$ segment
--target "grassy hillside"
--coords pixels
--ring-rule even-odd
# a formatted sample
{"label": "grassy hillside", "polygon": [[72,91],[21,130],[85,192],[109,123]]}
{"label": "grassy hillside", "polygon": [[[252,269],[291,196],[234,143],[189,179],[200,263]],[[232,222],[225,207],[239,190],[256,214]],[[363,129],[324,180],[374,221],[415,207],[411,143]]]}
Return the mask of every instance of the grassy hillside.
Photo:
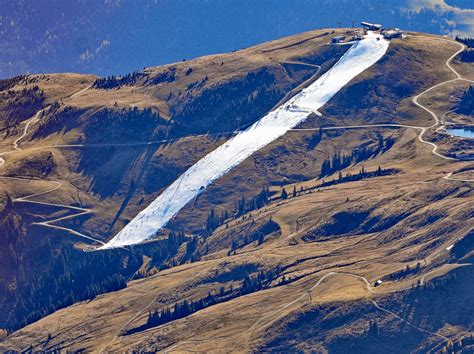
{"label": "grassy hillside", "polygon": [[[472,322],[467,317],[471,316],[470,305],[472,298],[472,269],[463,266],[431,283],[391,296],[380,296],[376,302],[411,322],[405,322],[393,315],[379,309],[369,301],[309,305],[289,318],[270,328],[266,334],[265,344],[258,347],[258,351],[302,351],[315,348],[335,353],[344,353],[349,351],[355,353],[369,352],[378,354],[382,351],[396,352],[469,352],[472,348]],[[451,341],[445,341],[419,329],[417,325],[429,331],[435,331],[440,328],[451,335]]]}
{"label": "grassy hillside", "polygon": [[[436,84],[452,79],[454,74],[445,63],[460,47],[442,38],[413,33],[408,38],[392,40],[386,57],[348,84],[322,109],[323,117],[313,115],[299,127],[310,130],[292,130],[252,156],[215,183],[181,211],[154,240],[133,248],[101,252],[84,252],[88,245],[97,245],[109,239],[191,165],[330,68],[349,47],[328,45],[330,38],[346,29],[313,31],[230,53],[150,68],[121,77],[98,78],[84,75],[64,74],[20,77],[0,82],[1,102],[3,135],[2,156],[0,184],[3,195],[0,222],[5,267],[0,267],[0,300],[0,327],[13,331],[0,345],[0,349],[69,350],[226,350],[311,350],[337,352],[398,349],[402,351],[444,350],[472,334],[472,321],[461,313],[462,291],[468,291],[469,277],[466,266],[472,251],[472,166],[467,161],[452,161],[432,153],[432,148],[419,137],[437,143],[443,152],[466,150],[464,141],[448,139],[433,123],[433,116],[415,104],[414,97]],[[445,119],[468,83],[459,79],[422,94],[418,102]],[[452,111],[449,119],[466,123],[470,118]],[[406,334],[405,342],[396,342],[398,330]],[[468,64],[455,62],[461,74]],[[453,316],[441,301],[450,301]],[[373,123],[390,123],[395,125],[374,127]],[[380,287],[373,286],[377,279],[384,280]],[[440,304],[430,309],[429,302]]]}

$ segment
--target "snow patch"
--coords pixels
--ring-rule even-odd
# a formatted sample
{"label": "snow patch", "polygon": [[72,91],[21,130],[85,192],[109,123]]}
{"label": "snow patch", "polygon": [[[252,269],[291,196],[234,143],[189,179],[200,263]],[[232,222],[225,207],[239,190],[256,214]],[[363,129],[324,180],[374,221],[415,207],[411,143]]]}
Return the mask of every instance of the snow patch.
{"label": "snow patch", "polygon": [[194,164],[174,182],[158,197],[132,220],[111,240],[99,249],[109,249],[139,243],[153,238],[159,230],[189,202],[198,195],[210,184],[249,157],[255,152],[282,136],[288,131],[306,119],[311,113],[315,113],[352,79],[377,62],[386,52],[389,42],[370,31],[362,40],[355,43],[340,59],[336,64],[316,81],[291,99],[286,103],[272,111],[248,128],[238,134]]}

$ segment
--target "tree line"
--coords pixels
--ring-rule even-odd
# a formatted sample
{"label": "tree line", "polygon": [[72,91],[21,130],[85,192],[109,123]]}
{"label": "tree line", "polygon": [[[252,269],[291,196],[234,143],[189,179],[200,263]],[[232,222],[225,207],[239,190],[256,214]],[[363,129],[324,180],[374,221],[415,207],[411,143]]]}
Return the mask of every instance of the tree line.
{"label": "tree line", "polygon": [[395,141],[391,138],[384,140],[382,136],[378,136],[378,144],[374,147],[367,146],[367,145],[359,147],[351,152],[351,154],[346,155],[339,152],[335,152],[332,158],[327,158],[322,162],[321,167],[319,178],[325,177],[345,168],[349,167],[351,164],[360,162],[374,157],[381,153],[385,152],[392,147]]}
{"label": "tree line", "polygon": [[107,77],[101,78],[96,79],[92,85],[92,87],[99,89],[110,89],[115,88],[126,85],[134,85],[137,81],[145,76],[144,72],[135,71],[122,76],[118,76],[112,75]]}
{"label": "tree line", "polygon": [[5,299],[11,311],[9,316],[4,318],[4,326],[10,330],[18,329],[59,309],[70,305],[76,302],[91,299],[102,293],[119,290],[126,286],[125,278],[137,270],[142,262],[142,258],[132,255],[127,255],[128,262],[126,266],[121,265],[125,256],[122,252],[99,254],[103,252],[86,253],[76,250],[70,246],[64,247],[57,256],[51,256],[49,252],[55,254],[51,244],[48,240],[44,245],[40,255],[36,254],[38,258],[50,257],[48,262],[42,266],[42,271],[30,270],[31,267],[35,267],[35,256],[28,251],[16,250],[16,257],[27,257],[25,261],[20,261],[18,265],[20,271],[15,275],[17,286],[16,291],[10,291],[8,283],[0,282],[0,293],[5,295]]}
{"label": "tree line", "polygon": [[[193,95],[188,92],[178,97],[169,107],[169,113],[175,123],[174,130],[180,134],[216,133],[240,129],[242,125],[255,121],[264,115],[275,104],[284,96],[284,90],[280,85],[276,85],[273,70],[269,68],[264,68],[254,72],[250,72],[244,77],[240,77],[201,89],[198,94]],[[224,121],[222,117],[228,117]]]}
{"label": "tree line", "polygon": [[115,142],[119,143],[128,142],[147,141],[152,138],[164,138],[167,133],[167,126],[169,126],[169,122],[161,116],[159,112],[148,107],[142,110],[136,107],[124,109],[102,108],[89,117],[85,129],[85,143],[110,143]]}
{"label": "tree line", "polygon": [[261,208],[266,205],[270,202],[271,193],[268,187],[266,186],[255,196],[248,200],[243,195],[240,200],[236,203],[235,208],[236,211],[235,216],[238,217],[244,214]]}
{"label": "tree line", "polygon": [[30,117],[40,109],[43,107],[43,103],[46,97],[44,91],[37,85],[29,86],[17,91],[9,89],[1,93],[0,100],[5,101],[9,109],[4,112],[2,119],[10,126],[16,126],[21,121]]}
{"label": "tree line", "polygon": [[[208,295],[197,300],[191,300],[185,299],[175,303],[171,306],[163,309],[150,311],[146,323],[138,327],[128,330],[125,334],[127,335],[142,331],[146,329],[159,326],[188,316],[196,312],[211,306],[251,293],[270,287],[272,282],[280,276],[282,270],[279,266],[266,272],[260,271],[256,274],[252,275],[246,274],[240,283],[240,287],[234,288],[232,284],[228,287],[221,286],[218,292],[209,292]],[[278,285],[284,284],[285,280],[282,278]]]}
{"label": "tree line", "polygon": [[206,234],[209,235],[218,227],[224,223],[228,218],[229,220],[229,213],[227,209],[223,210],[220,214],[220,215],[214,210],[216,209],[211,209],[207,217],[205,231],[206,229]]}
{"label": "tree line", "polygon": [[[163,83],[169,83],[176,80],[176,67],[172,67],[151,77],[141,71],[135,71],[122,76],[117,76],[113,75],[95,80],[92,86],[98,89],[111,89],[129,85],[135,85],[139,80],[143,80],[143,84],[148,84],[157,85]],[[207,74],[202,80],[192,83],[187,89],[191,89],[197,86],[200,87],[208,80]],[[184,75],[187,76],[193,72],[192,68],[188,68]]]}
{"label": "tree line", "polygon": [[26,75],[18,75],[13,77],[4,79],[0,79],[0,91],[2,91],[7,90],[11,88],[27,77]]}
{"label": "tree line", "polygon": [[474,48],[474,38],[470,37],[466,37],[456,36],[456,41],[457,41],[464,44],[469,48]]}
{"label": "tree line", "polygon": [[465,50],[460,54],[460,60],[464,62],[470,62],[470,63],[474,62],[474,48],[474,38],[468,37],[461,37],[457,36],[456,39],[457,41],[463,43],[469,48]]}
{"label": "tree line", "polygon": [[[176,234],[171,232],[169,237],[143,246],[137,246],[127,250],[118,250],[85,253],[77,249],[70,243],[52,244],[50,234],[42,235],[22,235],[21,216],[15,213],[11,200],[7,199],[4,209],[0,213],[0,243],[5,246],[0,250],[0,264],[6,261],[7,267],[2,267],[2,277],[0,277],[0,298],[4,300],[0,305],[0,312],[6,316],[0,316],[0,328],[6,328],[10,333],[59,309],[80,301],[93,299],[100,294],[125,288],[128,279],[141,277],[147,274],[136,274],[143,262],[144,255],[151,258],[149,266],[163,269],[186,261],[196,245],[196,241],[184,235],[182,231]],[[187,240],[187,255],[176,257],[181,246]],[[28,237],[34,237],[36,242],[27,242]],[[13,289],[11,284],[17,284]]]}
{"label": "tree line", "polygon": [[[323,180],[319,185],[309,188],[305,189],[302,187],[298,192],[295,185],[291,194],[293,198],[305,191],[312,190],[319,188],[333,185],[341,183],[351,182],[358,181],[363,179],[384,176],[394,174],[400,172],[396,169],[383,169],[379,166],[376,170],[372,171],[366,171],[364,167],[361,168],[358,173],[354,174],[348,172],[344,175],[339,171],[338,177],[328,181]],[[290,195],[284,187],[281,192],[280,199],[287,199]]]}
{"label": "tree line", "polygon": [[342,183],[358,181],[363,179],[384,176],[394,174],[399,171],[395,169],[383,169],[379,166],[376,170],[372,171],[367,171],[362,167],[357,174],[352,174],[349,172],[346,173],[345,176],[339,171],[338,177],[330,181],[325,181],[316,187],[324,187]]}

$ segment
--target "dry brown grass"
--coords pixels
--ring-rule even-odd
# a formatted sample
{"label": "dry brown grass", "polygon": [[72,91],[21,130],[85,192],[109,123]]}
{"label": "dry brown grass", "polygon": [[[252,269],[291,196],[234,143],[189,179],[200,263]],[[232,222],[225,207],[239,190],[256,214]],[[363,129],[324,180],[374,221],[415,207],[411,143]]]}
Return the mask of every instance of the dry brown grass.
{"label": "dry brown grass", "polygon": [[[211,252],[199,261],[174,267],[141,280],[130,281],[127,288],[70,306],[25,327],[0,344],[0,348],[25,349],[32,343],[38,351],[49,332],[53,338],[48,345],[59,344],[63,348],[96,352],[100,350],[160,350],[174,346],[175,351],[248,351],[265,343],[265,336],[280,322],[318,306],[359,303],[411,287],[425,275],[428,282],[458,266],[446,264],[451,256],[445,249],[472,229],[470,213],[473,197],[472,184],[442,179],[447,173],[466,167],[466,163],[447,161],[431,154],[431,148],[417,139],[419,131],[409,128],[393,129],[375,128],[325,133],[322,142],[314,149],[306,149],[311,132],[293,131],[260,151],[219,180],[202,195],[196,205],[188,205],[169,227],[185,226],[187,231],[202,228],[209,209],[217,207],[230,209],[242,195],[253,196],[265,185],[273,184],[272,190],[279,191],[282,183],[287,191],[304,186],[307,192],[283,201],[278,199],[248,217],[229,220],[229,227],[221,226],[208,238]],[[36,152],[25,150],[8,158],[4,170],[12,174],[20,172],[27,158],[43,158],[44,152],[52,152],[56,166],[50,175],[68,182],[53,194],[40,196],[41,200],[65,204],[85,201],[94,209],[95,215],[76,227],[105,237],[112,232],[103,226],[113,218],[122,201],[131,179],[143,170],[145,148],[130,153],[130,168],[126,169],[116,192],[106,199],[91,191],[91,179],[101,177],[100,173],[91,176],[81,173],[80,166],[87,159],[99,156],[88,150],[47,148],[51,143],[68,142],[77,132],[64,135],[57,134],[45,140],[28,143],[27,148],[43,148]],[[213,306],[176,321],[130,335],[120,336],[120,331],[145,324],[148,310],[164,308],[184,299],[199,299],[211,291],[218,291],[221,284],[212,280],[215,275],[229,272],[236,267],[250,264],[268,270],[279,265],[286,268],[283,275],[292,282],[243,296]],[[172,88],[180,90],[197,78],[208,74],[210,86],[256,68],[311,55],[314,48],[325,43],[328,37],[309,40],[300,45],[264,53],[262,51],[298,42],[321,32],[315,31],[235,52],[226,56],[211,56],[184,63],[170,64],[183,71],[192,66],[192,74],[179,80]],[[418,82],[417,93],[452,76],[443,64],[456,48],[450,45],[439,45],[438,38],[415,35],[392,44],[392,56],[361,75],[328,104],[326,111],[332,113],[358,83],[375,79],[384,65],[396,71],[397,55],[414,66],[410,79]],[[310,190],[321,183],[317,178],[322,160],[336,151],[349,152],[365,142],[376,141],[378,134],[395,139],[395,145],[387,152],[343,171],[356,173],[363,167],[372,172],[378,167],[399,169],[397,174]],[[87,107],[109,106],[115,102],[121,106],[158,107],[162,113],[168,108],[163,101],[171,89],[163,85],[159,87],[124,87],[117,90],[92,90],[69,101],[68,105]],[[152,150],[148,172],[153,180],[153,170],[166,163],[181,172],[224,140],[208,138],[181,141]],[[227,257],[228,239],[252,222],[262,223],[271,218],[280,225],[281,233],[268,238],[262,245],[252,243]],[[428,126],[432,124],[431,118],[410,102],[411,94],[396,102],[390,119],[394,122]],[[147,204],[167,185],[154,179],[154,185],[141,185],[116,225],[114,231],[141,209],[140,198]],[[387,121],[386,111],[358,108],[342,118],[331,113],[325,118],[327,123],[348,124],[365,122],[368,114],[373,121]],[[358,213],[368,213],[359,224],[339,234],[334,231],[310,241],[306,236],[332,223],[338,215],[350,212],[344,222],[349,222]],[[449,106],[447,97],[460,86],[446,85],[419,100],[441,115]],[[421,262],[422,272],[397,280],[387,280],[372,293],[358,276],[367,278],[371,282]],[[18,195],[44,189],[44,181],[17,183],[1,179],[0,186]],[[114,164],[115,159],[124,158],[126,148],[118,148],[104,165],[104,175]],[[328,272],[340,273],[326,279],[308,295],[309,290]],[[148,68],[147,73],[154,75],[170,67]],[[306,124],[316,126],[322,121],[315,117]],[[224,285],[238,286],[240,281],[227,281]],[[277,326],[273,335],[282,335]],[[334,330],[333,337],[342,334]]]}

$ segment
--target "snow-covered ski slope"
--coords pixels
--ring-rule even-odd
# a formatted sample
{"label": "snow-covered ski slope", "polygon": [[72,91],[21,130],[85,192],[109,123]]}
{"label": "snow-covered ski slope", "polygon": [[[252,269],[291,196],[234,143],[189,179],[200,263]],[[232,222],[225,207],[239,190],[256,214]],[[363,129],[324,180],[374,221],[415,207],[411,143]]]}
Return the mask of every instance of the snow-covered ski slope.
{"label": "snow-covered ski slope", "polygon": [[311,113],[316,111],[326,103],[342,88],[352,79],[377,62],[384,55],[390,43],[382,38],[377,39],[378,35],[369,32],[364,39],[355,43],[341,58],[333,67],[312,84],[291,99],[283,105],[272,111],[248,128],[238,134],[194,164],[149,205],[132,220],[112,239],[99,249],[115,248],[135,244],[153,238],[160,229],[190,201],[201,193],[203,189],[257,151],[283,135],[289,130],[305,120]]}

